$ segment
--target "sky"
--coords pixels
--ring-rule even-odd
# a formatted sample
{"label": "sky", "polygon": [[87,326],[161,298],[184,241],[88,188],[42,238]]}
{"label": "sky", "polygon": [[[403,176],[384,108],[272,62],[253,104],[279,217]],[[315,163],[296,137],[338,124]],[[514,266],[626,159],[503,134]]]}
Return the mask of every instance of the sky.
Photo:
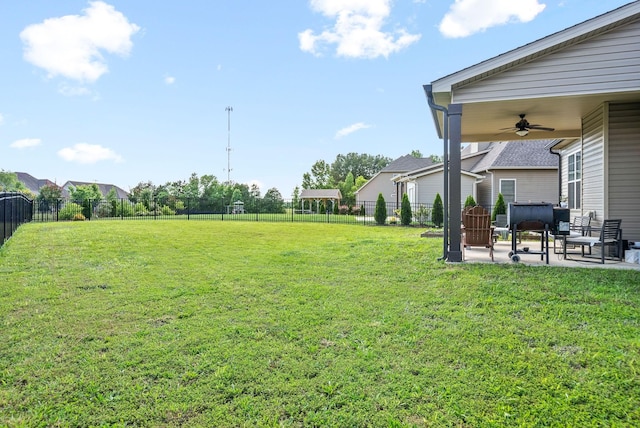
{"label": "sky", "polygon": [[287,200],[316,161],[333,162],[338,154],[357,153],[394,159],[418,149],[424,156],[443,154],[442,141],[438,139],[422,85],[629,3],[625,0],[187,0],[24,1],[0,0],[0,170],[25,173],[63,185],[67,180],[115,184],[127,191],[143,181],[159,184],[210,174],[219,180],[258,185],[262,194],[275,187]]}

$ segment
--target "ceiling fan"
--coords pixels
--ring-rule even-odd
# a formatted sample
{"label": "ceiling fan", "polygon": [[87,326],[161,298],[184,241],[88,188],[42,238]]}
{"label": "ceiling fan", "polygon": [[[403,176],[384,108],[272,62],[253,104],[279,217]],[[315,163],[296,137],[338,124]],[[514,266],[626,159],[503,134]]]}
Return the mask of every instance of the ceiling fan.
{"label": "ceiling fan", "polygon": [[527,136],[530,130],[552,131],[556,130],[554,128],[546,127],[536,124],[530,124],[525,118],[526,114],[519,114],[520,120],[511,128],[503,128],[500,130],[513,130],[518,135],[522,137]]}

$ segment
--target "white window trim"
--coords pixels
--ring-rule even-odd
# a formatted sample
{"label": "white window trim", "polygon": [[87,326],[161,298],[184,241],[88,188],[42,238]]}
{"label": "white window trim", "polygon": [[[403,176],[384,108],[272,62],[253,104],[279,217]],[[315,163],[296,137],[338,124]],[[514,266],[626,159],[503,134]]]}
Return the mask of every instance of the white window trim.
{"label": "white window trim", "polygon": [[[583,158],[581,148],[567,154],[567,203],[569,208],[578,210],[582,208],[582,172]],[[576,207],[569,199],[569,189],[572,184],[575,185],[578,181],[580,184],[580,193],[579,198],[580,204]],[[575,157],[578,153],[580,156],[580,167],[579,174],[580,178],[575,178],[578,170],[574,169],[574,177],[573,181],[569,179],[571,161],[572,156],[574,159],[574,167],[575,168]],[[574,196],[575,194],[575,187],[574,189]]]}

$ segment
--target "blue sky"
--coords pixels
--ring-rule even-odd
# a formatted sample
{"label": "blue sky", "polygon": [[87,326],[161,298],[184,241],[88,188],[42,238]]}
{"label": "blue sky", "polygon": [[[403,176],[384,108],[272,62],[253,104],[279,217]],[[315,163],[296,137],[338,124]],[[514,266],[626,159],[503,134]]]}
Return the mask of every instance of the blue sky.
{"label": "blue sky", "polygon": [[[302,0],[292,1],[234,0],[108,0],[102,1],[0,0],[0,169],[51,179],[61,185],[68,180],[113,183],[127,190],[142,181],[157,184],[189,178],[192,173],[215,175],[218,179],[258,185],[263,193],[275,186],[287,200],[316,160],[334,161],[336,155],[354,152],[396,158],[417,149],[425,155],[442,153],[421,85],[626,4],[629,0]],[[226,151],[231,140],[230,164]],[[228,133],[229,105],[232,109]]]}

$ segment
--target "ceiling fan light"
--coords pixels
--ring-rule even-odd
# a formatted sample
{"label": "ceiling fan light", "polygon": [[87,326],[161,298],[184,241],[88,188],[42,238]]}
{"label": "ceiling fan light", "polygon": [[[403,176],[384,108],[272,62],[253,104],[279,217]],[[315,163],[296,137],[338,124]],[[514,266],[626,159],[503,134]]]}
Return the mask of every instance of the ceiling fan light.
{"label": "ceiling fan light", "polygon": [[515,132],[518,136],[522,137],[526,136],[529,133],[527,129],[519,129]]}

